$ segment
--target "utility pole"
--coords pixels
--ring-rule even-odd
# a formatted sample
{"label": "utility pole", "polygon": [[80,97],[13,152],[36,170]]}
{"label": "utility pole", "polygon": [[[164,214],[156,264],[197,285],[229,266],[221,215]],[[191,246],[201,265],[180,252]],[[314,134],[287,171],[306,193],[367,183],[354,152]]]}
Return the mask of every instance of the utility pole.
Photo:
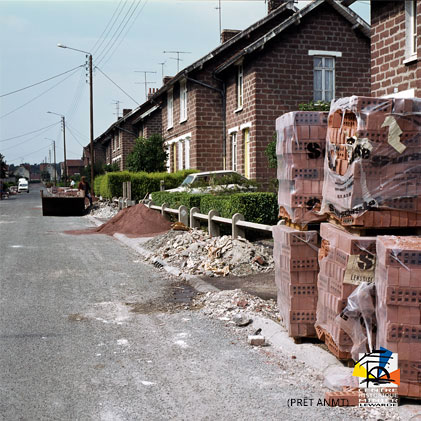
{"label": "utility pole", "polygon": [[60,117],[62,118],[63,136],[64,157],[64,172],[65,184],[67,184],[67,180],[68,174],[67,167],[66,148],[66,144],[65,125],[65,118],[64,116]]}
{"label": "utility pole", "polygon": [[92,65],[92,54],[89,54],[89,71],[90,93],[90,144],[91,166],[91,193],[92,199],[94,194],[93,186],[94,182],[94,153],[93,142],[94,138],[93,115],[93,88]]}
{"label": "utility pole", "polygon": [[143,73],[144,75],[144,82],[136,82],[136,84],[144,84],[145,88],[145,102],[147,99],[147,85],[150,84],[157,83],[155,82],[147,81],[147,74],[155,74],[158,72],[148,71],[136,71],[134,72]]}
{"label": "utility pole", "polygon": [[56,161],[56,152],[55,141],[53,141],[54,158],[54,184],[56,187],[57,183],[57,178]]}
{"label": "utility pole", "polygon": [[183,60],[181,59],[180,58],[180,54],[188,54],[192,52],[178,51],[163,51],[163,53],[168,54],[177,54],[177,58],[171,57],[171,59],[177,60],[177,74],[179,71],[179,62]]}

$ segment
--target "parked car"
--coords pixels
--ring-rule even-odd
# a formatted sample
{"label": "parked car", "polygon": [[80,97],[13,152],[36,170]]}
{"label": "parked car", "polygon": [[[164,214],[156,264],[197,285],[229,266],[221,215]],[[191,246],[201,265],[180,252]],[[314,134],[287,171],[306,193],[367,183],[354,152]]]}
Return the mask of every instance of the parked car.
{"label": "parked car", "polygon": [[29,186],[28,181],[24,178],[20,178],[18,182],[18,193],[25,192],[29,193]]}
{"label": "parked car", "polygon": [[234,171],[220,170],[222,171],[214,171],[189,174],[183,181],[179,187],[166,190],[164,191],[171,192],[207,193],[222,192],[229,190],[236,191],[254,191],[258,189],[255,183],[238,173]]}

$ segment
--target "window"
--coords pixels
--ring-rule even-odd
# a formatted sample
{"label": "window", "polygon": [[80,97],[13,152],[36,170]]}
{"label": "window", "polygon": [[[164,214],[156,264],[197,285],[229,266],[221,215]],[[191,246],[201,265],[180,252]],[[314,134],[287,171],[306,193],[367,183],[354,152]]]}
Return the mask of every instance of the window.
{"label": "window", "polygon": [[118,144],[117,149],[120,149],[121,145],[121,138],[122,134],[120,131],[118,134]]}
{"label": "window", "polygon": [[190,139],[188,138],[187,137],[184,143],[185,161],[185,169],[190,169]]}
{"label": "window", "polygon": [[232,158],[232,169],[233,171],[237,171],[237,133],[235,132],[231,134],[231,140]]}
{"label": "window", "polygon": [[237,109],[241,109],[243,106],[243,66],[242,64],[237,67]]}
{"label": "window", "polygon": [[169,129],[173,127],[173,92],[174,91],[170,90],[167,95],[167,128]]}
{"label": "window", "polygon": [[186,80],[180,82],[180,122],[183,122],[187,120],[187,85]]}
{"label": "window", "polygon": [[244,174],[246,178],[250,178],[250,138],[249,129],[247,128],[243,130],[244,146]]}
{"label": "window", "polygon": [[182,170],[183,168],[183,143],[184,142],[180,141],[178,143],[178,166],[177,168],[178,170]]}
{"label": "window", "polygon": [[314,100],[317,101],[321,100],[324,101],[330,101],[334,98],[335,94],[335,57],[314,57]]}
{"label": "window", "polygon": [[415,57],[417,52],[417,0],[410,0],[405,2],[405,16],[406,40],[405,55],[406,59],[409,59]]}
{"label": "window", "polygon": [[177,170],[177,144],[175,143],[174,142],[172,146],[172,150],[173,168],[173,172],[176,172]]}

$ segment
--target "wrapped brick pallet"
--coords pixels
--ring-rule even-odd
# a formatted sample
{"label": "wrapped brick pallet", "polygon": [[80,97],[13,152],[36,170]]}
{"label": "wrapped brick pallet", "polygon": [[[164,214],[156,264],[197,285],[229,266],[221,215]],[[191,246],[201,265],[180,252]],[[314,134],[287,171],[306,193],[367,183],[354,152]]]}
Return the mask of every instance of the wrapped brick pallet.
{"label": "wrapped brick pallet", "polygon": [[292,223],[303,224],[325,220],[325,217],[318,214],[321,205],[324,171],[324,159],[327,122],[327,112],[289,112],[276,119],[277,142],[276,149],[278,164],[278,173],[277,177],[279,182],[278,201],[280,209],[280,216],[289,219]]}
{"label": "wrapped brick pallet", "polygon": [[392,99],[360,97],[354,96],[340,99],[332,103],[328,119],[322,211],[335,216],[343,225],[362,226],[366,228],[399,227],[421,227],[421,99]]}
{"label": "wrapped brick pallet", "polygon": [[347,232],[331,223],[322,223],[320,227],[320,234],[322,238],[322,243],[319,255],[318,295],[316,324],[319,336],[324,339],[330,351],[339,359],[349,359],[354,345],[352,339],[341,327],[338,318],[347,305],[347,300],[361,282],[374,282],[376,237],[359,237]]}
{"label": "wrapped brick pallet", "polygon": [[377,238],[377,265],[375,278],[377,294],[377,348],[383,347],[398,354],[398,366],[401,371],[401,383],[399,387],[399,395],[421,398],[421,237],[413,237],[381,236]]}
{"label": "wrapped brick pallet", "polygon": [[318,250],[318,233],[314,231],[299,231],[283,225],[273,226],[275,273],[275,277],[278,293],[278,306],[280,313],[281,321],[287,329],[290,336],[295,337],[314,337],[316,333],[314,326],[316,313],[317,295],[317,282],[318,264],[317,260]]}

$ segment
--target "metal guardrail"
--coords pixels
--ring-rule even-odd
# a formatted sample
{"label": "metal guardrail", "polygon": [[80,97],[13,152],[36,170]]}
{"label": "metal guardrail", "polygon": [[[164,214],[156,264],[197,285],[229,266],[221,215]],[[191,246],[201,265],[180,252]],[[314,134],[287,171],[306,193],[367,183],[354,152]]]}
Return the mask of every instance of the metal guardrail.
{"label": "metal guardrail", "polygon": [[245,237],[245,228],[250,229],[268,232],[272,232],[272,226],[245,221],[243,215],[239,213],[234,214],[232,218],[228,218],[220,217],[218,211],[214,210],[210,210],[207,214],[200,213],[198,208],[196,207],[191,208],[189,213],[187,206],[181,206],[177,209],[169,208],[165,202],[160,207],[151,201],[145,204],[151,209],[160,211],[163,216],[166,213],[174,214],[178,216],[178,221],[192,228],[199,228],[201,221],[207,221],[208,231],[211,236],[220,236],[220,224],[224,224],[231,225],[232,230],[232,238]]}
{"label": "metal guardrail", "polygon": [[[177,209],[169,208],[165,202],[160,206],[156,205],[151,201],[144,201],[145,205],[151,209],[159,211],[163,216],[165,213],[178,215],[178,221],[192,228],[200,228],[201,221],[207,221],[208,231],[211,236],[220,236],[220,224],[224,224],[231,225],[232,231],[232,238],[245,237],[245,229],[250,229],[268,232],[272,232],[272,226],[245,221],[243,215],[239,213],[234,214],[231,218],[220,217],[218,211],[214,210],[210,210],[207,215],[199,212],[199,208],[195,207],[191,208],[189,213],[187,206],[181,206]],[[123,182],[123,197],[118,199],[120,209],[135,205],[135,201],[131,199],[131,182]]]}

